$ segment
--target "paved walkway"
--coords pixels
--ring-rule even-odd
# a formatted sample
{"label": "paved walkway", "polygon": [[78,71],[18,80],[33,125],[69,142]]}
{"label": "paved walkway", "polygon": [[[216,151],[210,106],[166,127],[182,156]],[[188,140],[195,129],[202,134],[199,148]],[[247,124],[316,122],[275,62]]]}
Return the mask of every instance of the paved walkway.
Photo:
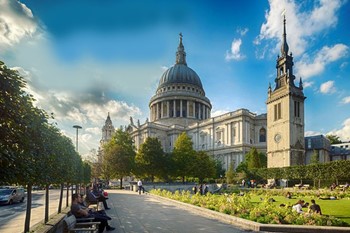
{"label": "paved walkway", "polygon": [[210,232],[231,233],[237,233],[248,232],[232,225],[220,222],[216,220],[197,215],[179,207],[172,203],[165,200],[159,200],[149,195],[144,194],[140,195],[135,192],[123,190],[107,190],[109,194],[108,204],[111,209],[107,210],[107,214],[112,217],[113,220],[109,221],[111,226],[116,227],[114,232],[125,233],[158,233],[162,232],[167,233],[195,233],[199,232],[204,233]]}

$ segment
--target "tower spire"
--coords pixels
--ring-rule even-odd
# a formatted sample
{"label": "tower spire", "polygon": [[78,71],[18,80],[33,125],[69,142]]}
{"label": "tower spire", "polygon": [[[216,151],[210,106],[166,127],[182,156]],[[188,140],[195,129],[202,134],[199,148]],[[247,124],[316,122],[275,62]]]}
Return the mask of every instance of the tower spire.
{"label": "tower spire", "polygon": [[183,44],[182,43],[182,37],[183,37],[182,33],[179,33],[179,44],[176,54],[176,64],[182,64],[187,66],[186,59],[186,55]]}
{"label": "tower spire", "polygon": [[288,54],[289,47],[287,43],[286,34],[286,19],[284,14],[284,18],[283,22],[284,24],[283,31],[283,35],[281,49],[281,56],[287,56]]}

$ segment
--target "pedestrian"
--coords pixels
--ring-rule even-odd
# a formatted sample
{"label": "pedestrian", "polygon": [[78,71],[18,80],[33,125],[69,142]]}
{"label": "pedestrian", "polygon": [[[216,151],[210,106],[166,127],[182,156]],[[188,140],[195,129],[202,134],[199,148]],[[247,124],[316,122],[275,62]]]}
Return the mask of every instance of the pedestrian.
{"label": "pedestrian", "polygon": [[140,179],[137,183],[138,187],[139,195],[141,195],[141,191],[145,192],[144,191],[143,186],[142,187],[142,182]]}
{"label": "pedestrian", "polygon": [[193,193],[196,194],[197,192],[197,188],[196,184],[193,188]]}
{"label": "pedestrian", "polygon": [[245,186],[245,180],[243,179],[241,184],[242,184],[243,189]]}

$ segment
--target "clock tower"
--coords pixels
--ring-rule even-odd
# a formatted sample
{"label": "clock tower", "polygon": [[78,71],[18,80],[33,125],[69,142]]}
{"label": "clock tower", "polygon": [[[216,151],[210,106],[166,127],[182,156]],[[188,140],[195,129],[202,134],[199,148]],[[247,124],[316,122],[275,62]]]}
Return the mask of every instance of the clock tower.
{"label": "clock tower", "polygon": [[293,73],[293,58],[292,53],[288,54],[289,47],[286,38],[286,20],[284,16],[283,36],[280,54],[277,58],[276,65],[277,72],[275,80],[275,86],[273,91],[270,84],[268,88],[267,109],[267,153],[268,167],[282,167],[305,164],[304,125],[304,101],[306,97],[304,95],[301,77],[297,87],[294,83],[295,77]]}

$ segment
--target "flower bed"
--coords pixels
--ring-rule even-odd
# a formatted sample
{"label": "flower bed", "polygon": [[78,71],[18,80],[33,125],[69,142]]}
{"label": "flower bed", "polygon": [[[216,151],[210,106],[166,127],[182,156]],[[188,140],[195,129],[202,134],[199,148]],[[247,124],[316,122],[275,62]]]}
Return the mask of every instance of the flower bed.
{"label": "flower bed", "polygon": [[235,193],[231,194],[214,195],[209,193],[204,196],[198,194],[193,195],[188,191],[181,192],[177,191],[174,193],[164,190],[152,190],[151,193],[157,195],[180,201],[227,214],[261,223],[272,224],[281,224],[304,225],[333,226],[349,226],[349,224],[340,219],[330,216],[315,214],[299,214],[295,212],[289,207],[282,207],[274,205],[272,202],[269,202],[270,196],[264,196],[263,201],[257,203],[251,201],[252,194],[248,192],[241,196]]}

